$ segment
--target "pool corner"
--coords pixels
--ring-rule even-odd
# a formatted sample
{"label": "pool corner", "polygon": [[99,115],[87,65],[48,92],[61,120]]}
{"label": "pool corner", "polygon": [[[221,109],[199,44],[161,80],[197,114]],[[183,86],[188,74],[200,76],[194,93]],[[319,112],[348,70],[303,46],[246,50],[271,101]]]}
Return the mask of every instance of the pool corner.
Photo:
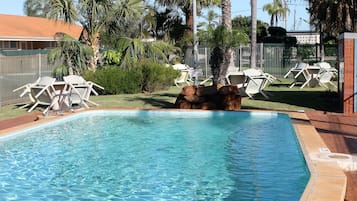
{"label": "pool corner", "polygon": [[347,183],[347,178],[343,171],[336,162],[325,161],[317,160],[311,156],[315,154],[319,154],[321,150],[327,147],[326,145],[314,127],[310,124],[307,116],[303,113],[298,113],[290,112],[289,115],[292,120],[295,131],[303,153],[307,164],[311,174],[310,179],[305,189],[303,194],[300,199],[302,201],[333,201],[344,200],[346,191]]}

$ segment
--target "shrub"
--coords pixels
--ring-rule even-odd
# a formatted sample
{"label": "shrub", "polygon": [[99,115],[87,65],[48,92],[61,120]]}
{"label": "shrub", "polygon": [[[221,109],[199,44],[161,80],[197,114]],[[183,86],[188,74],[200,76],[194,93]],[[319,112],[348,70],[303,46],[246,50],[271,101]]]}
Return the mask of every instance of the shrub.
{"label": "shrub", "polygon": [[179,76],[179,72],[170,67],[147,60],[144,60],[140,62],[139,61],[138,65],[141,70],[142,68],[143,81],[142,86],[142,90],[150,93],[154,91],[161,90],[165,90],[169,88],[169,87],[173,85],[173,80],[177,77]]}
{"label": "shrub", "polygon": [[116,66],[107,66],[99,69],[95,72],[88,72],[84,74],[85,79],[90,80],[104,87],[103,94],[111,94],[132,93],[136,93],[141,92],[142,75],[141,72],[134,69],[130,70],[123,69]]}
{"label": "shrub", "polygon": [[86,80],[90,80],[104,87],[103,94],[123,94],[138,93],[143,91],[150,92],[167,89],[173,85],[173,79],[179,76],[179,72],[170,67],[146,60],[144,60],[136,64],[134,68],[128,69],[124,69],[117,66],[105,66],[99,69],[95,72],[87,72],[83,74],[83,75]]}

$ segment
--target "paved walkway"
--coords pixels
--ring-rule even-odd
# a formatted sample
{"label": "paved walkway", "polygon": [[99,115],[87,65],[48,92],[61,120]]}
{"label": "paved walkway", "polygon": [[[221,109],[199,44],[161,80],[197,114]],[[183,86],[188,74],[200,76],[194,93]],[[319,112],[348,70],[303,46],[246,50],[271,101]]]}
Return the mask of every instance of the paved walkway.
{"label": "paved walkway", "polygon": [[[305,111],[310,120],[310,122],[317,130],[325,142],[329,149],[333,152],[343,153],[357,155],[357,115],[345,116],[347,115],[332,113],[326,113],[318,111]],[[41,113],[33,113],[12,119],[0,121],[0,130],[8,128],[33,121],[36,121]],[[345,200],[348,201],[357,201],[357,171],[353,172],[346,172],[347,178],[348,178],[347,189]]]}
{"label": "paved walkway", "polygon": [[[353,115],[347,116],[342,114],[319,112],[321,111],[307,111],[306,113],[310,120],[311,124],[315,127],[331,152],[343,153],[348,154],[357,155],[357,115]],[[352,172],[345,172],[347,179],[347,190],[345,200],[348,201],[357,201],[357,170]]]}

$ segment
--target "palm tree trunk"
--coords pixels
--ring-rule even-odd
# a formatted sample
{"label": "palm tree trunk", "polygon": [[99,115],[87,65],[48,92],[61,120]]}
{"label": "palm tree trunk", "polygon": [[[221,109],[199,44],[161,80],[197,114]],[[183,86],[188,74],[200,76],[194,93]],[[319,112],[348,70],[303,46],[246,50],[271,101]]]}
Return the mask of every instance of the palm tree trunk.
{"label": "palm tree trunk", "polygon": [[[219,73],[219,77],[218,82],[222,85],[226,85],[226,80],[225,78],[229,67],[232,66],[234,67],[234,61],[232,60],[233,56],[233,52],[231,48],[226,48],[224,51],[224,55],[223,62],[220,69]],[[222,0],[221,6],[222,12],[222,22],[225,27],[226,25],[226,27],[228,31],[232,31],[231,11],[231,1],[229,0]]]}
{"label": "palm tree trunk", "polygon": [[256,42],[257,24],[257,0],[251,0],[251,20],[252,18],[251,27],[251,47],[250,64],[250,68],[255,68],[256,66],[257,43]]}
{"label": "palm tree trunk", "polygon": [[[193,23],[193,12],[191,8],[184,8],[183,10],[185,14],[186,22],[186,28],[184,34],[184,36],[188,38],[193,37],[193,29],[192,31]],[[186,44],[188,45],[192,45],[192,43],[190,44]]]}

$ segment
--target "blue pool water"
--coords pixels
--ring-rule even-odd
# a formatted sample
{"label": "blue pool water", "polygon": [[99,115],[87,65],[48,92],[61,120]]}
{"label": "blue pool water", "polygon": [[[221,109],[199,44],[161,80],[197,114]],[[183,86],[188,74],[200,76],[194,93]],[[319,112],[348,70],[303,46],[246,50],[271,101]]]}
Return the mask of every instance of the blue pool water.
{"label": "blue pool water", "polygon": [[225,112],[182,112],[152,111],[99,111],[97,112],[87,112],[11,135],[0,139],[0,200],[136,200],[250,200],[299,200],[309,178],[309,174],[288,115],[269,113]]}

